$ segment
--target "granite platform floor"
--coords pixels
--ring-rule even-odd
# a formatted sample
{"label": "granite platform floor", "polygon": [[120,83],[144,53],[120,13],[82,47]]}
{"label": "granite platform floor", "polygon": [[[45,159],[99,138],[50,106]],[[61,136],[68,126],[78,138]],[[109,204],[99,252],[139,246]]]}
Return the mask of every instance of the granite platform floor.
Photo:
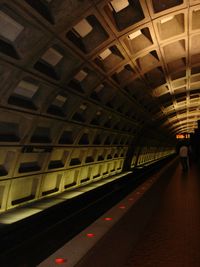
{"label": "granite platform floor", "polygon": [[146,228],[140,240],[136,246],[132,251],[124,267],[200,267],[200,169],[194,164],[192,164],[188,172],[183,172],[181,166],[178,165],[156,210],[150,222]]}

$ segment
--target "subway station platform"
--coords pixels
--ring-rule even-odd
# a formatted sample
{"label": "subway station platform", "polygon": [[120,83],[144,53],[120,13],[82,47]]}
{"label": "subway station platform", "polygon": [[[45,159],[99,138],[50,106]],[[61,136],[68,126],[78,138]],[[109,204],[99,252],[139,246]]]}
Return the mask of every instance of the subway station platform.
{"label": "subway station platform", "polygon": [[[119,221],[112,225],[112,229],[100,236],[99,230],[104,227],[102,223],[97,221],[94,225],[90,226],[70,243],[64,246],[39,265],[39,267],[53,266],[57,266],[56,260],[63,260],[62,266],[90,267],[94,266],[101,267],[167,267],[200,267],[200,256],[199,252],[200,242],[200,214],[199,210],[200,196],[200,172],[197,166],[192,163],[188,172],[183,172],[178,159],[174,163],[164,167],[159,173],[155,174],[135,191],[126,198],[103,216],[100,220],[110,215],[114,218],[118,216],[117,208],[124,204],[124,208],[128,206],[128,201],[136,199],[134,194],[140,193],[151,184],[138,201],[133,201],[133,205]],[[88,247],[88,241],[83,241],[84,237],[90,231],[95,234],[92,243],[92,247],[87,251],[83,253],[83,247]],[[77,254],[74,262],[70,258],[73,253]],[[77,255],[82,254],[82,258],[77,260]],[[154,180],[153,184],[150,183]]]}
{"label": "subway station platform", "polygon": [[0,267],[101,267],[148,266],[159,267],[200,266],[198,251],[199,247],[199,172],[194,164],[188,172],[183,174],[176,156],[181,145],[188,146],[188,151],[200,159],[200,44],[200,0],[35,0],[0,0]]}
{"label": "subway station platform", "polygon": [[177,166],[163,196],[160,198],[160,202],[149,223],[139,241],[137,245],[132,251],[124,267],[200,267],[200,255],[199,251],[200,245],[200,172],[198,168],[195,164],[192,164],[188,172],[183,172],[179,164]]}
{"label": "subway station platform", "polygon": [[[95,206],[88,211],[84,209],[80,214],[69,222],[64,220],[53,225],[49,226],[49,220],[57,216],[56,209],[50,210],[40,218],[35,215],[27,217],[28,221],[14,223],[1,228],[1,236],[5,229],[10,235],[4,235],[2,240],[10,247],[10,251],[2,253],[5,244],[1,244],[0,262],[2,267],[8,267],[12,266],[19,267],[54,267],[58,266],[69,267],[166,267],[200,267],[199,249],[200,245],[200,214],[199,210],[200,196],[200,171],[197,165],[192,163],[188,171],[183,172],[178,159],[172,158],[147,177],[132,190],[119,189],[119,184],[115,183],[113,188],[109,186],[108,190],[116,190],[114,194],[118,194],[124,190],[120,202],[113,201],[113,197],[105,199],[105,203],[113,202],[109,209],[104,210],[102,201],[100,216],[92,221],[85,224],[86,228],[82,225],[80,230],[77,230],[79,223],[92,216],[99,207]],[[63,205],[56,208],[60,208],[58,213],[68,210],[68,206]],[[85,203],[93,198],[86,194],[82,199]],[[71,229],[75,229],[78,233],[67,237]],[[74,207],[81,201],[77,199]],[[44,215],[44,221],[39,222]],[[17,244],[12,247],[12,242]]]}

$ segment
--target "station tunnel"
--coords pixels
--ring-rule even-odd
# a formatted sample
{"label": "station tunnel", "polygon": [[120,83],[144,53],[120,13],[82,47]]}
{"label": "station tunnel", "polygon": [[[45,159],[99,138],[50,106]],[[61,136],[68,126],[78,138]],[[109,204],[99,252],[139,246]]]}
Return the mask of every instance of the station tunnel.
{"label": "station tunnel", "polygon": [[[60,265],[66,267],[169,267],[200,267],[200,261],[198,249],[200,245],[199,180],[198,158],[191,162],[188,172],[182,172],[177,155],[177,137],[190,142],[191,147],[200,151],[200,70],[200,0],[9,0],[0,0],[0,220],[0,267],[52,267]],[[135,247],[135,256],[130,256]]]}

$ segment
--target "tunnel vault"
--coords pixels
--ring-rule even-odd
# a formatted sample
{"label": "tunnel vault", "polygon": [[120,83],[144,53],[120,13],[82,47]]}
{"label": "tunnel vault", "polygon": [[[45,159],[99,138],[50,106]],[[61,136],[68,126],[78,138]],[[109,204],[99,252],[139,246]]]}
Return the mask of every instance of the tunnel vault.
{"label": "tunnel vault", "polygon": [[200,81],[199,49],[200,33],[200,1],[194,0],[117,0],[111,1],[99,0],[16,0],[10,1],[0,0],[0,156],[0,212],[6,211],[33,201],[73,190],[83,185],[106,179],[136,166],[141,166],[162,158],[174,152],[174,137],[176,133],[193,132],[200,117],[199,111]]}

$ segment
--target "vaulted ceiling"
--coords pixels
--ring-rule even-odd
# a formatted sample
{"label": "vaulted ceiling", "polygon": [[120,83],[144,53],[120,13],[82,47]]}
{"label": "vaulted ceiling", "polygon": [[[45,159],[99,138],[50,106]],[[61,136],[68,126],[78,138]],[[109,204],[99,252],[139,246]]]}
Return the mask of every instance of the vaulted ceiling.
{"label": "vaulted ceiling", "polygon": [[[84,121],[80,114],[84,113],[85,119],[90,123],[104,122],[109,117],[113,124],[119,120],[119,114],[122,128],[136,128],[146,120],[157,121],[173,133],[192,132],[196,126],[196,122],[200,117],[199,106],[200,86],[200,50],[199,46],[200,36],[200,1],[172,0],[142,0],[86,1],[74,0],[41,0],[37,1],[27,0],[16,0],[11,2],[1,1],[0,21],[1,27],[1,57],[3,61],[1,68],[1,87],[1,104],[14,109],[24,109],[36,112],[45,112],[70,118],[75,116],[75,120]],[[114,109],[118,114],[115,116],[110,114],[110,109]],[[75,103],[78,108],[74,114]],[[48,83],[43,83],[40,78]],[[1,116],[5,117],[3,111]]]}
{"label": "vaulted ceiling", "polygon": [[[145,149],[141,159],[141,164],[174,152],[168,145],[173,144],[175,134],[193,132],[200,116],[200,1],[192,0],[92,0],[0,0],[0,162],[0,212],[24,203],[62,192],[66,190],[116,174],[122,171],[128,147],[148,146],[148,156]],[[138,135],[146,138],[138,143]]]}

